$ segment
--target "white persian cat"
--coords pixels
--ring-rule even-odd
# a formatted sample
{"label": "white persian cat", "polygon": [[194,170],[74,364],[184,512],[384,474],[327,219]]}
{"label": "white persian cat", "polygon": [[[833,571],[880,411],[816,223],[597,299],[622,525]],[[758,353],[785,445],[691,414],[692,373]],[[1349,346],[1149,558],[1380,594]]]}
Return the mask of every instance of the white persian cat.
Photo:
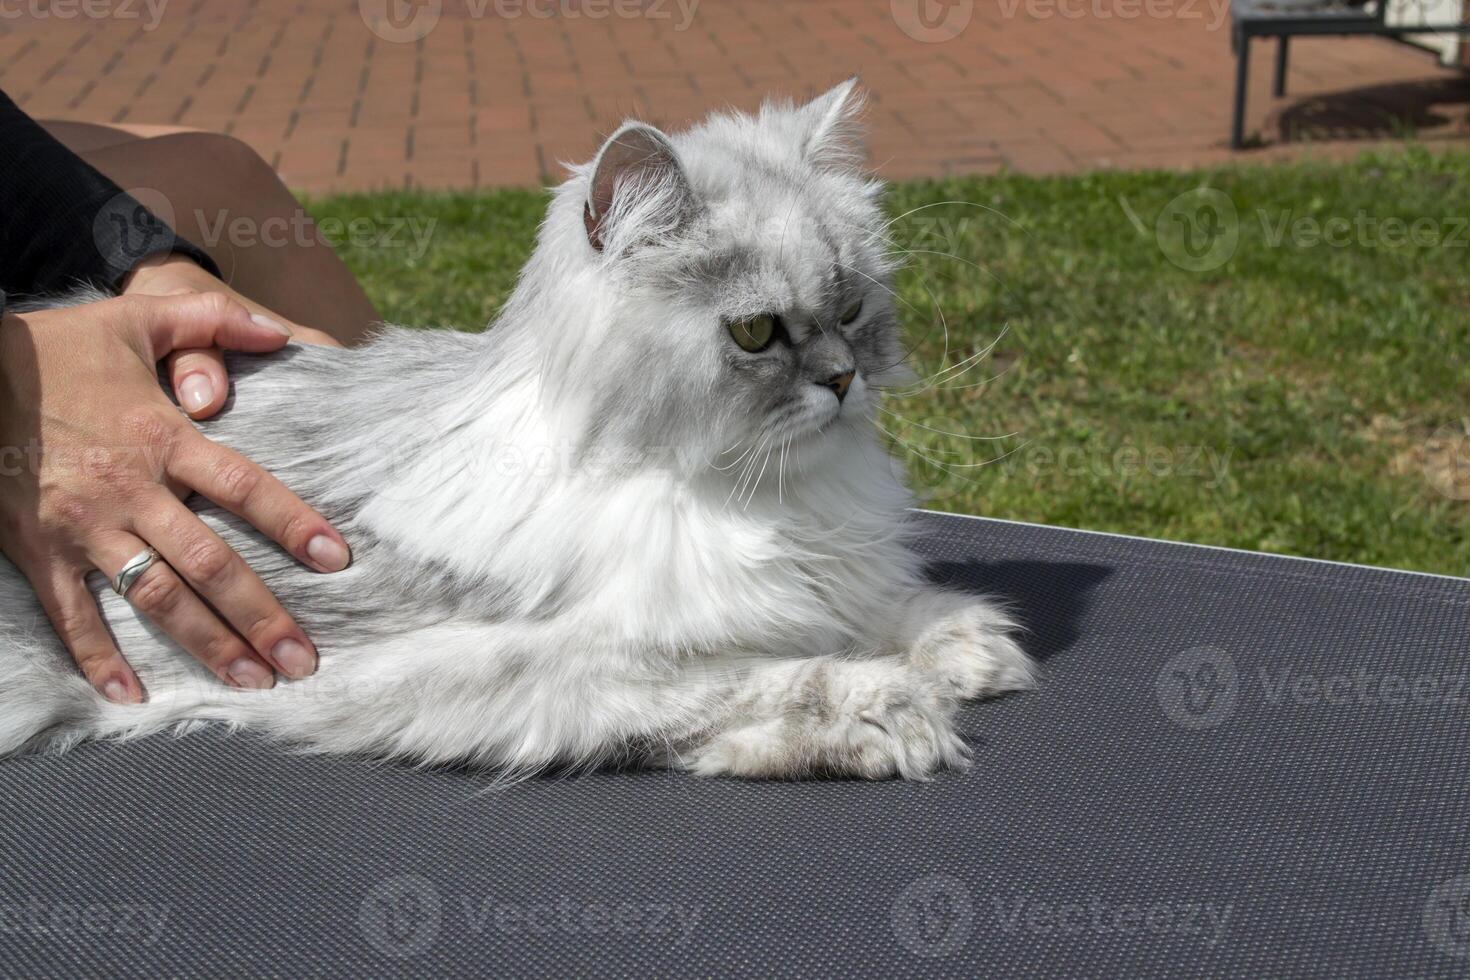
{"label": "white persian cat", "polygon": [[142,706],[109,704],[78,675],[22,577],[0,560],[0,752],[65,747],[87,737],[129,737],[211,721],[246,726],[306,748],[435,762],[464,761],[516,775],[554,766],[622,762],[749,777],[921,777],[967,757],[950,719],[962,700],[1031,685],[1032,664],[1010,637],[1012,623],[990,602],[930,585],[906,542],[911,497],[874,431],[880,388],[904,377],[878,184],[861,173],[852,81],[803,106],[768,104],[756,115],[721,114],[675,137],[630,122],[554,193],[535,251],[501,317],[483,335],[391,329],[357,351],[294,346],[269,357],[233,357],[234,405],[202,431],[262,463],[334,521],[354,547],[352,568],[331,576],[313,575],[233,516],[196,499],[198,513],[252,564],[321,648],[318,674],[262,693],[227,688],[93,576],[105,618],[150,695]]}

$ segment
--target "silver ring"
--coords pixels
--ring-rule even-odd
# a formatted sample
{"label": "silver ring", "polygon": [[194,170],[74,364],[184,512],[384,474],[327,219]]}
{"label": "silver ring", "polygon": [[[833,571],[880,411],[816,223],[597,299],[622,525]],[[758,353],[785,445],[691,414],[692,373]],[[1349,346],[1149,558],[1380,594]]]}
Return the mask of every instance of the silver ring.
{"label": "silver ring", "polygon": [[153,547],[149,547],[129,560],[111,581],[112,588],[120,596],[126,598],[127,593],[133,585],[159,558],[158,552]]}

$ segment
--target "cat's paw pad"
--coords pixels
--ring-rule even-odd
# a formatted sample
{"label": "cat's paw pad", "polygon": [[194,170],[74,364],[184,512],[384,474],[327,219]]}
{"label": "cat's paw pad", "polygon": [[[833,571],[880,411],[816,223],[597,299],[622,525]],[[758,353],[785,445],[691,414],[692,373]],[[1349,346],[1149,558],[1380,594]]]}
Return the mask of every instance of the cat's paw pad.
{"label": "cat's paw pad", "polygon": [[926,631],[911,653],[914,665],[936,679],[954,697],[965,700],[1037,687],[1039,668],[1033,659],[1026,655],[1013,637],[1014,625],[987,603],[977,603],[952,612]]}

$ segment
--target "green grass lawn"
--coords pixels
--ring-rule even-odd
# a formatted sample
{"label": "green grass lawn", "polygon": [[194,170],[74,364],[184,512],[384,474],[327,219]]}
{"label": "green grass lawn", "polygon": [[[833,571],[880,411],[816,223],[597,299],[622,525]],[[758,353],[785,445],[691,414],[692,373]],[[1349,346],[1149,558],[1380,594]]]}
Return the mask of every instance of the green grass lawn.
{"label": "green grass lawn", "polygon": [[[1470,574],[1470,231],[1470,155],[1409,152],[1365,156],[1350,165],[1309,164],[1189,173],[1107,173],[1072,178],[982,177],[900,185],[891,194],[893,244],[910,252],[898,289],[922,385],[888,402],[883,421],[934,509],[1461,575]],[[372,225],[339,235],[346,260],[390,319],[418,325],[481,329],[505,299],[530,248],[545,196],[528,190],[472,194],[394,193],[340,196],[310,203],[318,219],[370,219]],[[396,218],[414,221],[424,247],[414,247],[412,227],[387,235]]]}

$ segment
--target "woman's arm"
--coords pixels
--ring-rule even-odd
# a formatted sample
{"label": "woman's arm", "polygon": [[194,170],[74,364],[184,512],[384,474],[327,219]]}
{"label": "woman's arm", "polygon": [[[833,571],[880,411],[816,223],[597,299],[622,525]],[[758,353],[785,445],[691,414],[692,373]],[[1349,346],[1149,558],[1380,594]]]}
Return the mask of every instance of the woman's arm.
{"label": "woman's arm", "polygon": [[276,671],[297,679],[315,670],[315,647],[255,574],[178,499],[193,490],[236,512],[313,569],[336,572],[350,561],[345,541],[324,519],[252,462],[206,440],[169,401],[157,381],[157,361],[169,357],[181,405],[199,419],[221,408],[229,386],[215,345],[265,352],[308,333],[227,289],[211,259],[40,127],[0,92],[0,288],[13,294],[44,295],[85,283],[123,294],[114,300],[21,315],[7,314],[0,291],[0,495],[0,550],[27,576],[61,638],[89,681],[113,702],[137,702],[146,694],[102,622],[83,578],[93,567],[111,576],[150,547],[162,555],[127,592],[128,598],[176,642],[237,688],[269,687]]}
{"label": "woman's arm", "polygon": [[182,238],[127,193],[57,141],[0,90],[0,291],[10,296],[51,294],[85,283],[115,290],[134,267],[152,256],[180,252],[217,277],[219,269],[205,252]]}

